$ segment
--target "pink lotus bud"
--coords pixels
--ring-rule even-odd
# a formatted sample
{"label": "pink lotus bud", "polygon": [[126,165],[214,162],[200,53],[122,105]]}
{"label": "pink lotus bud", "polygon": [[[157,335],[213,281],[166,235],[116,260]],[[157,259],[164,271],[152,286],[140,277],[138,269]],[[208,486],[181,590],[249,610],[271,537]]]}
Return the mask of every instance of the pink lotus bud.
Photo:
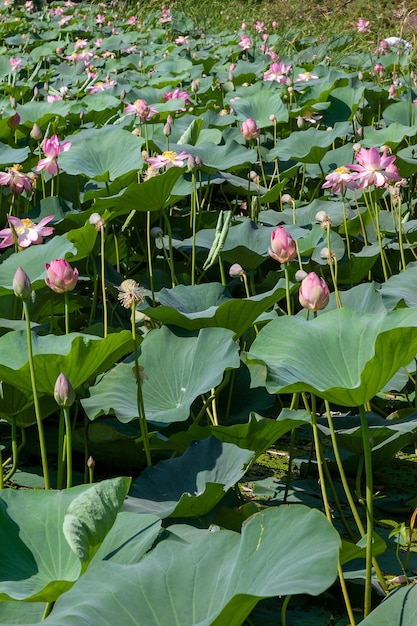
{"label": "pink lotus bud", "polygon": [[229,272],[230,277],[235,278],[240,278],[241,280],[245,273],[244,269],[242,268],[240,264],[236,263],[230,267]]}
{"label": "pink lotus bud", "polygon": [[54,392],[54,396],[55,400],[60,407],[70,407],[74,402],[75,398],[75,394],[71,384],[65,375],[66,374],[61,373],[58,377],[55,384]]}
{"label": "pink lotus bud", "polygon": [[54,291],[58,293],[65,293],[74,289],[78,279],[79,273],[77,269],[73,269],[67,261],[63,259],[58,259],[46,264],[47,277],[45,280],[46,284]]}
{"label": "pink lotus bud", "polygon": [[7,120],[7,125],[8,123],[9,128],[14,129],[18,128],[20,121],[20,116],[17,112]]}
{"label": "pink lotus bud", "polygon": [[257,139],[260,135],[260,130],[255,122],[252,118],[248,118],[242,123],[241,130],[243,136],[246,140]]}
{"label": "pink lotus bud", "polygon": [[91,469],[95,467],[95,462],[94,458],[90,455],[87,461],[87,467]]}
{"label": "pink lotus bud", "polygon": [[316,311],[324,309],[327,305],[329,300],[329,291],[326,282],[314,272],[310,272],[303,280],[300,286],[299,295],[299,300],[302,307],[312,311]]}
{"label": "pink lotus bud", "polygon": [[35,122],[30,133],[30,137],[36,141],[41,141],[43,137],[43,134],[41,129],[37,123]]}
{"label": "pink lotus bud", "polygon": [[271,244],[269,250],[268,250],[271,257],[281,263],[287,263],[293,260],[296,256],[296,243],[290,234],[284,226],[278,226],[271,234]]}
{"label": "pink lotus bud", "polygon": [[16,271],[12,282],[15,295],[20,298],[25,299],[29,297],[32,291],[31,282],[28,276],[24,270],[19,266]]}

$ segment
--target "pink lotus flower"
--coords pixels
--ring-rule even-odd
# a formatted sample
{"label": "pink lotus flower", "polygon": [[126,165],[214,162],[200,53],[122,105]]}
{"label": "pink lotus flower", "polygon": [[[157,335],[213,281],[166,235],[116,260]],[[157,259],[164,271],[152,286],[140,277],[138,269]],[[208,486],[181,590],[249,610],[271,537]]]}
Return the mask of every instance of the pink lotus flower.
{"label": "pink lotus flower", "polygon": [[8,186],[14,193],[21,194],[25,190],[32,194],[33,188],[33,178],[37,178],[34,174],[32,179],[27,175],[21,173],[22,165],[16,164],[11,167],[7,168],[7,172],[0,172],[0,186]]}
{"label": "pink lotus flower", "polygon": [[47,262],[46,266],[47,278],[45,278],[45,282],[51,289],[57,293],[63,293],[71,291],[75,288],[79,274],[77,267],[73,269],[69,263],[64,259],[57,259],[48,264]]}
{"label": "pink lotus flower", "polygon": [[11,70],[12,71],[16,71],[22,67],[22,59],[18,57],[10,57],[9,59],[9,63]]}
{"label": "pink lotus flower", "polygon": [[191,100],[188,92],[184,91],[181,91],[180,88],[177,88],[173,91],[164,93],[164,102],[168,101],[172,99],[184,99],[186,105],[190,104]]}
{"label": "pink lotus flower", "polygon": [[313,74],[307,71],[306,72],[300,73],[298,75],[296,79],[296,82],[307,82],[311,80],[314,80],[319,78],[319,76]]}
{"label": "pink lotus flower", "polygon": [[37,224],[28,218],[20,219],[13,216],[8,216],[8,221],[11,225],[12,228],[7,228],[0,230],[0,237],[4,238],[0,244],[0,248],[5,248],[14,245],[15,241],[14,242],[13,230],[17,239],[18,247],[26,248],[33,244],[41,244],[43,241],[43,237],[51,235],[53,232],[54,228],[50,226],[45,225],[55,217],[52,215],[44,218]]}
{"label": "pink lotus flower", "polygon": [[370,21],[362,18],[359,18],[357,22],[356,23],[356,28],[358,33],[369,33],[370,31],[371,30],[367,27],[370,25]]}
{"label": "pink lotus flower", "polygon": [[325,177],[325,182],[322,186],[323,189],[330,188],[332,193],[343,193],[347,189],[353,190],[358,188],[355,177],[355,174],[346,167],[343,166],[336,169]]}
{"label": "pink lotus flower", "polygon": [[19,266],[16,271],[14,275],[12,283],[14,292],[16,296],[23,299],[27,299],[30,295],[32,291],[31,281],[29,277],[23,269]]}
{"label": "pink lotus flower", "polygon": [[175,43],[178,45],[183,45],[189,40],[189,36],[184,36],[180,35],[175,39]]}
{"label": "pink lotus flower", "polygon": [[368,150],[362,148],[357,152],[355,157],[359,164],[351,164],[347,166],[354,170],[354,179],[359,182],[359,189],[365,189],[372,185],[378,187],[382,187],[386,184],[401,178],[397,168],[393,163],[396,157],[387,155],[387,150],[386,148],[381,156],[376,148],[373,147]]}
{"label": "pink lotus flower", "polygon": [[133,113],[140,118],[141,122],[143,122],[146,120],[150,120],[153,114],[157,113],[156,109],[148,105],[144,99],[138,99],[132,104],[128,104],[124,110],[124,113],[129,114]]}
{"label": "pink lotus flower", "polygon": [[58,377],[55,384],[54,391],[54,398],[57,403],[60,407],[70,407],[74,403],[75,399],[75,393],[72,386],[70,382],[63,372]]}
{"label": "pink lotus flower", "polygon": [[270,247],[268,251],[271,257],[281,263],[287,263],[292,261],[296,256],[296,243],[288,231],[284,226],[278,226],[271,234],[271,238]]}
{"label": "pink lotus flower", "polygon": [[47,170],[50,175],[53,176],[59,171],[57,160],[59,155],[60,154],[69,150],[71,146],[71,142],[65,142],[60,144],[56,133],[49,138],[45,139],[42,146],[42,149],[47,158],[39,160],[35,171]]}
{"label": "pink lotus flower", "polygon": [[171,22],[173,18],[171,14],[169,9],[163,5],[161,9],[161,17],[159,20],[160,23],[166,23]]}
{"label": "pink lotus flower", "polygon": [[241,49],[245,51],[250,49],[252,45],[250,38],[245,34],[243,34],[242,36],[241,34],[241,39],[238,45]]}
{"label": "pink lotus flower", "polygon": [[299,293],[299,300],[302,307],[312,311],[316,311],[324,309],[327,305],[329,300],[329,291],[326,283],[323,278],[319,277],[315,272],[311,272],[301,282]]}
{"label": "pink lotus flower", "polygon": [[291,68],[291,64],[287,65],[282,61],[278,63],[272,63],[267,71],[263,75],[263,80],[271,82],[277,82],[281,84],[287,83],[289,79],[287,75]]}
{"label": "pink lotus flower", "polygon": [[252,118],[249,118],[242,122],[241,131],[243,136],[245,140],[257,139],[260,135],[260,129]]}
{"label": "pink lotus flower", "polygon": [[93,85],[88,86],[86,89],[88,91],[92,94],[100,93],[115,86],[117,84],[115,80],[108,80],[104,82],[102,81],[98,81]]}
{"label": "pink lotus flower", "polygon": [[164,167],[168,169],[174,166],[177,167],[183,167],[190,156],[189,154],[183,151],[179,154],[173,151],[165,151],[160,155],[153,157],[147,158],[146,160],[149,164],[151,169],[160,169]]}

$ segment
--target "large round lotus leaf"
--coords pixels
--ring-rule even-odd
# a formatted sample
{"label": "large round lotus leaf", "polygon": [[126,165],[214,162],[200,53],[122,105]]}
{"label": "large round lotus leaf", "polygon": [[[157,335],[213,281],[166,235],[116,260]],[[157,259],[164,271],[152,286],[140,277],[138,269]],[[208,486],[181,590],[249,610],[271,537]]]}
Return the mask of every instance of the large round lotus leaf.
{"label": "large round lotus leaf", "polygon": [[140,169],[143,165],[142,150],[143,140],[120,128],[112,126],[105,126],[101,129],[91,129],[83,131],[71,138],[72,145],[68,151],[61,154],[59,158],[60,167],[69,174],[77,175],[81,174],[97,180],[112,180],[132,170]]}
{"label": "large round lotus leaf", "polygon": [[234,331],[235,335],[240,336],[251,326],[258,317],[285,296],[285,281],[281,279],[273,290],[248,298],[240,299],[232,298],[226,288],[218,283],[212,283],[193,286],[179,285],[172,289],[162,289],[158,296],[161,306],[155,308],[142,306],[141,311],[151,318],[156,319],[165,324],[172,324],[192,330],[210,326],[228,328]]}
{"label": "large round lotus leaf", "polygon": [[275,90],[258,88],[259,90],[248,96],[240,97],[232,102],[233,110],[239,121],[243,121],[249,118],[254,119],[260,128],[268,127],[272,126],[271,115],[275,116],[277,122],[287,122],[289,118],[288,110]]}
{"label": "large round lotus leaf", "polygon": [[[139,359],[145,378],[142,389],[147,420],[163,425],[188,419],[192,402],[202,394],[221,383],[225,369],[237,369],[240,364],[237,344],[233,340],[233,331],[221,328],[203,328],[197,336],[178,336],[165,327],[148,333],[141,346],[141,354]],[[133,373],[133,362],[120,364],[103,376],[97,384],[90,388],[90,397],[82,400],[82,404],[89,418],[93,419],[104,413],[114,413],[121,422],[128,422],[138,417],[136,380]]]}
{"label": "large round lotus leaf", "polygon": [[[415,309],[402,309],[383,314],[368,314],[347,309],[339,309],[322,315],[311,321],[298,317],[279,317],[263,328],[250,349],[249,358],[265,363],[267,367],[266,387],[272,393],[309,391],[332,402],[346,406],[358,406],[368,401],[380,391],[400,367],[406,366],[414,357],[417,352],[417,317]],[[311,363],[317,363],[316,367],[311,367]]]}
{"label": "large round lotus leaf", "polygon": [[26,491],[4,490],[0,496],[0,533],[2,549],[2,557],[0,563],[0,600],[30,600],[53,602],[62,593],[68,590],[79,577],[86,565],[97,551],[113,524],[126,495],[130,482],[128,478],[118,478],[99,483],[60,491],[46,491],[30,490]]}
{"label": "large round lotus leaf", "polygon": [[268,154],[267,161],[271,161],[277,158],[284,161],[292,160],[310,163],[319,163],[322,159],[333,142],[338,138],[345,137],[351,130],[351,124],[347,122],[335,123],[333,130],[329,131],[321,131],[314,128],[310,128],[304,131],[294,131],[289,137],[278,142],[276,146]]}
{"label": "large round lotus leaf", "polygon": [[29,148],[21,148],[17,149],[6,145],[0,142],[0,165],[3,166],[12,165],[18,163],[22,163],[27,157],[29,153]]}
{"label": "large round lotus leaf", "polygon": [[41,624],[67,626],[80,623],[110,626],[120,622],[125,626],[188,626],[192,625],[209,626],[213,624],[235,626],[242,624],[261,597],[293,595],[302,593],[316,595],[326,590],[336,580],[340,541],[338,534],[321,512],[298,504],[269,509],[251,516],[243,526],[241,535],[232,531],[207,532],[189,543],[175,537],[161,542],[139,564],[127,565],[105,562],[92,566],[71,591],[57,601],[50,616]]}
{"label": "large round lotus leaf", "polygon": [[361,623],[362,626],[415,626],[417,611],[417,589],[415,585],[411,584],[404,587],[394,589],[377,608],[374,609]]}
{"label": "large round lotus leaf", "polygon": [[408,307],[417,307],[417,262],[410,262],[407,266],[405,270],[390,277],[386,282],[381,285],[380,291],[384,305],[389,309],[393,309],[400,301],[404,301]]}
{"label": "large round lotus leaf", "polygon": [[230,488],[241,479],[249,465],[254,459],[254,453],[232,444],[222,442],[213,435],[206,439],[193,441],[182,456],[164,461],[160,461],[157,465],[146,469],[131,486],[130,494],[134,499],[133,505],[138,512],[155,514],[163,518],[170,516],[177,517],[200,517],[212,510]]}

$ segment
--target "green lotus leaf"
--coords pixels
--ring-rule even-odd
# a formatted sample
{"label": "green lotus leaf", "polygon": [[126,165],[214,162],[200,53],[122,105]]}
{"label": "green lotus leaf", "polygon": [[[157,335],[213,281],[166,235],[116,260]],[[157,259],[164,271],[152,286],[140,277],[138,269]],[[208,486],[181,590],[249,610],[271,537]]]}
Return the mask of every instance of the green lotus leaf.
{"label": "green lotus leaf", "polygon": [[[147,420],[164,425],[188,419],[191,404],[198,397],[220,383],[225,369],[235,369],[239,367],[238,345],[233,341],[233,332],[223,328],[203,328],[197,336],[178,336],[165,327],[149,333],[141,344],[141,352],[139,363],[144,372],[143,394]],[[89,418],[93,419],[103,413],[114,413],[121,422],[128,422],[138,417],[136,381],[133,372],[133,362],[119,364],[90,389],[90,397],[82,400],[82,404]]]}
{"label": "green lotus leaf", "polygon": [[269,151],[266,161],[271,161],[277,158],[283,161],[299,161],[309,163],[319,163],[323,158],[329,148],[337,138],[345,137],[351,131],[351,126],[349,122],[341,122],[335,124],[333,130],[329,131],[321,131],[314,128],[310,128],[304,131],[294,131],[289,137],[278,142],[276,147]]}
{"label": "green lotus leaf", "polygon": [[59,160],[60,167],[69,174],[76,175],[81,174],[100,181],[109,181],[123,175],[132,170],[138,170],[142,168],[143,164],[142,152],[143,140],[120,128],[112,126],[104,126],[101,130],[93,129],[85,130],[71,138],[71,149],[60,155]]}
{"label": "green lotus leaf", "polygon": [[116,515],[122,504],[130,484],[130,478],[117,478],[99,483],[60,491],[16,490],[3,490],[0,496],[0,533],[3,549],[0,567],[0,601],[12,599],[18,600],[52,602],[71,587],[81,574],[90,557],[90,553],[101,544],[115,520]]}
{"label": "green lotus leaf", "polygon": [[250,95],[241,97],[237,100],[233,100],[233,111],[240,122],[250,118],[254,119],[257,123],[258,127],[262,128],[271,126],[271,115],[274,115],[278,123],[287,122],[289,118],[288,110],[275,90],[264,88],[259,88],[256,92]]}
{"label": "green lotus leaf", "polygon": [[[340,309],[326,313],[309,322],[299,317],[279,317],[262,329],[249,351],[249,358],[267,364],[266,387],[270,393],[308,391],[337,404],[348,406],[359,406],[370,400],[384,387],[400,367],[407,365],[417,353],[417,317],[415,309],[397,310],[384,314],[368,314],[346,309]],[[312,368],[311,363],[317,362],[319,354],[319,367]]]}
{"label": "green lotus leaf", "polygon": [[385,306],[389,309],[393,309],[399,302],[404,301],[408,307],[417,307],[417,262],[412,262],[407,265],[405,270],[390,277],[386,282],[381,285],[380,291]]}
{"label": "green lotus leaf", "polygon": [[135,500],[130,504],[137,512],[154,514],[162,517],[200,517],[209,513],[231,487],[240,480],[254,459],[254,453],[231,444],[222,442],[213,435],[206,439],[193,441],[181,457],[158,462],[156,466],[146,469],[132,485],[129,494]]}
{"label": "green lotus leaf", "polygon": [[[32,340],[37,390],[39,394],[53,395],[55,383],[60,373],[64,372],[74,389],[106,370],[116,361],[132,350],[132,342],[131,333],[127,331],[122,331],[117,334],[111,334],[103,339],[97,336],[78,333],[72,333],[60,336],[51,335],[41,336],[32,333]],[[25,331],[13,331],[0,338],[0,379],[26,392],[31,388],[31,382],[27,350],[27,340]]]}
{"label": "green lotus leaf", "polygon": [[160,542],[150,554],[138,564],[122,565],[110,562],[102,562],[91,567],[73,589],[58,600],[50,616],[43,623],[47,626],[58,623],[62,626],[78,623],[94,623],[98,621],[104,626],[122,623],[126,626],[170,626],[175,623],[179,626],[222,624],[237,626],[243,623],[260,598],[304,593],[317,595],[329,587],[336,579],[340,537],[321,512],[300,505],[272,508],[252,516],[244,523],[241,534],[230,531],[207,532],[189,543],[174,537]]}
{"label": "green lotus leaf", "polygon": [[179,285],[172,289],[163,289],[159,292],[158,297],[161,306],[154,308],[141,305],[140,310],[151,318],[166,324],[171,324],[191,330],[195,330],[205,327],[216,327],[229,328],[239,337],[249,328],[260,315],[285,296],[285,282],[282,278],[272,290],[249,298],[232,298],[227,289],[218,283],[212,283],[193,286]]}
{"label": "green lotus leaf", "polygon": [[398,122],[395,122],[384,128],[376,130],[377,129],[371,128],[367,129],[364,138],[361,143],[366,147],[376,147],[378,150],[381,146],[386,145],[393,149],[394,149],[402,142],[405,137],[414,137],[417,133],[417,127],[408,126]]}
{"label": "green lotus leaf", "polygon": [[27,159],[29,152],[29,148],[13,148],[0,142],[0,158],[1,160],[0,165],[4,166],[8,166],[21,163]]}

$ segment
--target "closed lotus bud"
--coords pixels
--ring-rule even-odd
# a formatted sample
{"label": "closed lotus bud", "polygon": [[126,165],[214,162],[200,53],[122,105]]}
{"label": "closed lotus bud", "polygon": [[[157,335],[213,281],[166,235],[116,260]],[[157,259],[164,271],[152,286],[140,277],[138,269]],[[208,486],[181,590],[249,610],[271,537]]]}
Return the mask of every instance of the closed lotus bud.
{"label": "closed lotus bud", "polygon": [[163,230],[159,227],[153,227],[150,232],[151,238],[155,239],[163,236]]}
{"label": "closed lotus bud", "polygon": [[166,137],[169,137],[171,134],[171,125],[167,122],[166,122],[163,129],[163,132]]}
{"label": "closed lotus bud", "polygon": [[271,234],[271,241],[269,251],[270,256],[281,263],[287,263],[293,260],[296,256],[296,243],[290,234],[284,226],[278,226]]}
{"label": "closed lotus bud", "polygon": [[316,311],[324,309],[327,305],[329,301],[329,291],[326,282],[314,272],[310,272],[303,280],[301,283],[299,293],[299,300],[302,307],[312,311]]}
{"label": "closed lotus bud", "polygon": [[12,108],[15,109],[17,104],[16,98],[14,96],[10,96],[10,103]]}
{"label": "closed lotus bud", "polygon": [[90,455],[87,461],[87,465],[89,469],[91,469],[95,467],[95,462],[94,458]]}
{"label": "closed lotus bud", "polygon": [[20,121],[20,116],[17,112],[7,120],[7,125],[8,123],[9,128],[14,129],[18,128]]}
{"label": "closed lotus bud", "polygon": [[305,270],[299,269],[295,274],[295,279],[296,281],[301,283],[303,279],[307,276],[307,272],[303,271]]}
{"label": "closed lotus bud", "polygon": [[73,389],[71,384],[65,374],[61,373],[58,377],[55,384],[54,391],[54,396],[55,400],[60,407],[70,407],[74,403],[75,399],[75,393]]}
{"label": "closed lotus bud", "polygon": [[43,134],[41,129],[37,123],[35,122],[30,133],[30,137],[36,141],[41,141],[43,137]]}
{"label": "closed lotus bud", "polygon": [[243,269],[240,264],[236,263],[230,267],[229,272],[230,277],[235,278],[240,278],[242,281],[242,278],[245,273]]}
{"label": "closed lotus bud", "polygon": [[257,139],[260,135],[260,130],[256,123],[252,118],[249,118],[242,122],[241,132],[245,140]]}
{"label": "closed lotus bud", "polygon": [[69,263],[64,259],[57,259],[48,264],[47,262],[46,267],[47,277],[45,280],[46,284],[54,291],[58,293],[63,293],[71,291],[74,289],[78,279],[79,273],[77,268],[73,269]]}
{"label": "closed lotus bud", "polygon": [[31,282],[28,276],[24,270],[19,266],[16,271],[12,283],[14,292],[16,296],[23,299],[27,299],[30,295],[32,290]]}

